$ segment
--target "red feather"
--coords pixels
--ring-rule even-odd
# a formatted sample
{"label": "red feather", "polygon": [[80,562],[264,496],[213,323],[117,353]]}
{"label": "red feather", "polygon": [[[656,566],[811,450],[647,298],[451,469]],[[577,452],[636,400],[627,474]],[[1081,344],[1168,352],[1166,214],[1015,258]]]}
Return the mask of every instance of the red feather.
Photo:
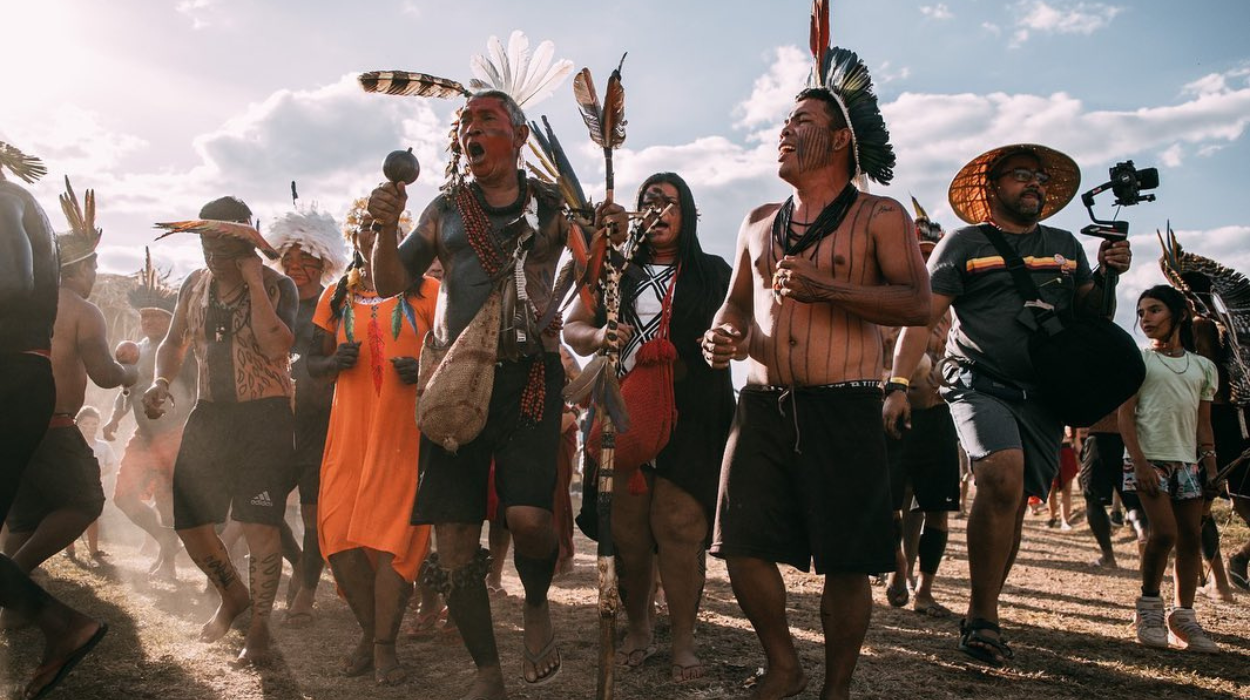
{"label": "red feather", "polygon": [[829,11],[828,0],[813,0],[810,35],[810,48],[815,60],[815,73],[819,82],[823,85],[823,78],[824,58],[830,44]]}
{"label": "red feather", "polygon": [[605,229],[594,232],[592,237],[587,265],[584,280],[585,284],[597,284],[603,269],[608,247],[608,240]]}

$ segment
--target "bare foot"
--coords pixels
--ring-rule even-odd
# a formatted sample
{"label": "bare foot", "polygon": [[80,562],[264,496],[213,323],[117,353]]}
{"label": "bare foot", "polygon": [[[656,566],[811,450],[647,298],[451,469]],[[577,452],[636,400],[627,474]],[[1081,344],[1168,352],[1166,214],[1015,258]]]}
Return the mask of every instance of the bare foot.
{"label": "bare foot", "polygon": [[1118,565],[1113,554],[1102,554],[1090,564],[1095,568],[1112,569],[1117,569]]}
{"label": "bare foot", "polygon": [[507,700],[507,692],[503,681],[502,672],[499,666],[491,666],[478,669],[473,683],[467,693],[461,700]]}
{"label": "bare foot", "polygon": [[245,588],[241,586],[232,587],[233,592],[227,591],[213,617],[203,627],[199,637],[200,641],[208,643],[214,642],[226,635],[235,619],[250,607],[250,599]]}
{"label": "bare foot", "polygon": [[798,695],[805,690],[808,681],[800,667],[790,671],[784,671],[780,669],[771,669],[763,675],[758,676],[751,695],[751,700],[778,700]]}
{"label": "bare foot", "polygon": [[269,629],[267,623],[254,623],[245,640],[244,647],[234,662],[234,667],[262,667],[267,666],[273,661],[273,654]]}
{"label": "bare foot", "polygon": [[373,644],[371,634],[363,634],[354,651],[343,659],[339,669],[346,677],[355,677],[364,674],[373,667]]}

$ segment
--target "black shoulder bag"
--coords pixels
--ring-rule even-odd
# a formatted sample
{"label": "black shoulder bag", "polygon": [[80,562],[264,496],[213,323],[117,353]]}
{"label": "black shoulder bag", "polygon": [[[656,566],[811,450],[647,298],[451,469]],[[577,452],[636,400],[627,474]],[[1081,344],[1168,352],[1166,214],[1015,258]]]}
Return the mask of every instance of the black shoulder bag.
{"label": "black shoulder bag", "polygon": [[1145,367],[1140,351],[1130,335],[1112,321],[1102,317],[1088,317],[1072,313],[1061,315],[1040,299],[1039,291],[1021,257],[1012,250],[999,230],[988,224],[979,227],[1004,260],[1018,291],[1032,311],[1036,326],[1030,337],[1029,355],[1038,379],[1037,398],[1068,426],[1087,427],[1108,414],[1137,392],[1145,377]]}

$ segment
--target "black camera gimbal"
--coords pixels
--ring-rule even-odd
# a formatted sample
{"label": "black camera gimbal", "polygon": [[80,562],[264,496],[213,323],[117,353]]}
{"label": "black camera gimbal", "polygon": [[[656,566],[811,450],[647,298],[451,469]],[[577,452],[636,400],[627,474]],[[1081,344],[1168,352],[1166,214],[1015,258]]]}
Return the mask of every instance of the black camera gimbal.
{"label": "black camera gimbal", "polygon": [[[1082,228],[1080,233],[1101,238],[1113,242],[1127,239],[1129,228],[1128,221],[1106,221],[1098,219],[1093,212],[1094,199],[1099,194],[1111,188],[1116,197],[1115,204],[1119,206],[1131,206],[1143,202],[1151,202],[1157,200],[1154,194],[1141,194],[1142,190],[1156,189],[1159,184],[1158,170],[1154,167],[1138,170],[1129,159],[1110,168],[1110,180],[1082,194],[1081,199],[1086,208],[1093,223]],[[1103,311],[1109,313],[1114,307],[1116,286],[1118,279],[1118,272],[1112,269],[1103,270],[1104,280]]]}

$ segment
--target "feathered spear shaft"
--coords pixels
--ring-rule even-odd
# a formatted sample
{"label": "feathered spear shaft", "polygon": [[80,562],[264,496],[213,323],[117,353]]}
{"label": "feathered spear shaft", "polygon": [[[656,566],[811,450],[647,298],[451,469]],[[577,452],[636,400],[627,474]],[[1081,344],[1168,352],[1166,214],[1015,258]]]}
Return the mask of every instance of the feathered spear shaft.
{"label": "feathered spear shaft", "polygon": [[825,63],[825,57],[830,44],[829,11],[828,0],[813,0],[810,33],[810,49],[815,61],[816,79],[820,87],[825,87],[825,77],[822,70]]}
{"label": "feathered spear shaft", "polygon": [[[599,575],[600,650],[597,700],[611,700],[614,694],[615,644],[615,624],[618,602],[613,542],[611,536],[611,514],[614,485],[615,436],[617,427],[626,430],[628,418],[616,376],[617,352],[610,344],[587,367],[582,376],[590,378],[573,393],[591,393],[602,418],[602,439],[598,469],[598,494],[599,535],[597,563]],[[612,202],[614,194],[613,151],[625,141],[625,97],[620,75],[625,55],[611,75],[601,104],[588,68],[584,68],[574,79],[574,95],[592,140],[603,149],[605,161],[606,202]],[[607,278],[602,288],[608,332],[615,335],[619,313],[621,267],[610,263],[606,264]],[[607,232],[599,231],[591,243],[591,253],[587,273],[603,261],[608,245]]]}
{"label": "feathered spear shaft", "polygon": [[601,105],[589,69],[584,67],[574,79],[574,94],[582,117],[590,133],[591,140],[604,149],[605,164],[606,200],[613,201],[614,180],[612,151],[622,145],[626,137],[625,102],[624,90],[621,80],[621,71],[626,54],[611,75]]}

